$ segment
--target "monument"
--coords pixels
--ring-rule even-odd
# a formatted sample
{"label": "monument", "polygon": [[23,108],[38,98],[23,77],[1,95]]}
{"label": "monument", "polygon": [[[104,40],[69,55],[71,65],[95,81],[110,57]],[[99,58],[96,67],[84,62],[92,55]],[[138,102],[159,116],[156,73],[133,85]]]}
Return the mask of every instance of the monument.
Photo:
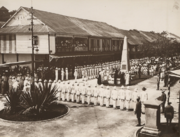
{"label": "monument", "polygon": [[121,72],[126,72],[130,70],[129,55],[128,45],[127,41],[127,37],[125,36],[124,38],[123,47],[121,61]]}
{"label": "monument", "polygon": [[154,100],[149,100],[144,103],[145,105],[145,114],[146,120],[145,125],[141,131],[138,137],[160,137],[161,131],[159,130],[160,126],[160,106],[162,103],[162,101]]}

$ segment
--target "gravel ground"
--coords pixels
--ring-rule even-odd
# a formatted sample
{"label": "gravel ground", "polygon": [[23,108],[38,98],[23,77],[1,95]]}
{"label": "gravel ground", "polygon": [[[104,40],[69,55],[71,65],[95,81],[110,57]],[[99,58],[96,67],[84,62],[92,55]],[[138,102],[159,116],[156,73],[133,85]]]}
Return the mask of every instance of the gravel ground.
{"label": "gravel ground", "polygon": [[[136,127],[137,121],[136,117],[132,111],[121,111],[120,109],[116,109],[97,106],[91,106],[68,102],[63,102],[59,102],[66,104],[70,109],[69,113],[65,116],[61,118],[57,118],[52,120],[37,122],[13,122],[7,121],[0,119],[0,137],[93,137],[132,137],[136,131],[141,127]],[[130,86],[130,90],[132,90],[136,87],[141,91],[142,87],[146,87],[150,98],[155,98],[161,95],[161,91],[156,91],[156,77],[151,78],[132,86]],[[175,108],[176,113],[178,104],[174,100],[176,97],[177,91],[179,88],[177,82],[172,88],[171,96],[170,101],[172,101],[172,104]],[[4,98],[0,98],[0,109],[3,109]],[[163,137],[169,136],[176,137],[173,133],[164,133]],[[178,122],[177,112],[174,117],[173,124]],[[96,80],[91,80],[88,82],[92,85],[96,85]],[[161,115],[161,122],[165,124],[165,119],[163,115]],[[142,118],[142,124],[145,123],[145,115],[142,115],[141,120]],[[164,88],[162,86],[162,82],[160,88]],[[116,87],[119,88],[121,87]]]}

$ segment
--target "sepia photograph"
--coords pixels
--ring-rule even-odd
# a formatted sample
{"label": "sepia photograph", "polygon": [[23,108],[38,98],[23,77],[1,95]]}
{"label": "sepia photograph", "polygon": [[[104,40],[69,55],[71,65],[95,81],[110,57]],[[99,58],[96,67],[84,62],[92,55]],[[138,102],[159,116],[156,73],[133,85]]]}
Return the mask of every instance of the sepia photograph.
{"label": "sepia photograph", "polygon": [[0,137],[180,137],[180,0],[0,0]]}

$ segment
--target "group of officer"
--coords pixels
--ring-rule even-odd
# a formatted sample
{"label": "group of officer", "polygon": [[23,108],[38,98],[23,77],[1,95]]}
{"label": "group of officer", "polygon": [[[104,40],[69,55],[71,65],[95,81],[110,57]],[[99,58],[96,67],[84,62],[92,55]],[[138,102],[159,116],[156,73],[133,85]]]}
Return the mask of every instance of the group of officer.
{"label": "group of officer", "polygon": [[[96,78],[99,73],[99,71],[100,71],[104,69],[109,68],[110,71],[111,69],[111,71],[116,68],[120,68],[120,61],[114,61],[110,62],[106,62],[104,63],[95,64],[80,66],[75,66],[73,74],[74,79],[76,80],[80,78],[84,79],[83,80]],[[59,79],[63,81],[64,80],[68,80],[70,75],[71,75],[72,72],[68,69],[70,68],[60,68],[56,67],[54,71],[55,71],[55,78],[53,78],[57,80]]]}
{"label": "group of officer", "polygon": [[3,95],[7,93],[7,91],[10,91],[12,89],[17,89],[25,91],[30,91],[30,88],[33,82],[33,79],[28,72],[24,75],[23,75],[20,73],[16,75],[13,75],[7,76],[4,72],[1,78],[0,76],[0,89],[2,95],[3,93]]}
{"label": "group of officer", "polygon": [[58,91],[58,99],[64,101],[68,101],[85,104],[86,103],[90,105],[91,104],[103,106],[106,105],[106,107],[110,107],[111,104],[116,110],[117,106],[119,106],[122,110],[126,108],[126,110],[135,109],[136,101],[138,97],[140,97],[142,103],[147,100],[148,100],[148,96],[147,92],[144,91],[147,90],[143,88],[143,90],[139,95],[137,87],[134,91],[130,90],[128,86],[127,87],[121,86],[119,90],[115,85],[112,89],[108,86],[105,86],[101,84],[100,86],[96,85],[94,86],[90,85],[87,81],[78,83],[79,82],[75,82],[56,80],[52,81],[52,80],[47,81],[47,80],[42,81],[41,79],[37,80],[35,78],[35,86],[38,88],[48,87],[51,91],[52,90],[54,89]]}

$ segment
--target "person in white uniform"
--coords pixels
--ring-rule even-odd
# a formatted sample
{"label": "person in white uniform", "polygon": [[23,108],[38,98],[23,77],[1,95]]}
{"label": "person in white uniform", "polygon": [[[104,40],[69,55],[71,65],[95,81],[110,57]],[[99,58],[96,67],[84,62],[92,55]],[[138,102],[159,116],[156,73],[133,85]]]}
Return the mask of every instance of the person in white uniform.
{"label": "person in white uniform", "polygon": [[71,91],[71,86],[69,81],[68,84],[66,88],[67,89],[66,94],[66,99],[69,103],[70,99]]}
{"label": "person in white uniform", "polygon": [[98,101],[99,91],[97,88],[97,86],[96,84],[93,92],[94,92],[94,105],[97,105]]}
{"label": "person in white uniform", "polygon": [[133,110],[135,111],[137,101],[138,95],[137,91],[139,90],[136,88],[135,88],[133,93],[132,94],[132,98]]}
{"label": "person in white uniform", "polygon": [[59,71],[57,67],[56,66],[55,73],[55,80],[58,81],[58,71]]}
{"label": "person in white uniform", "polygon": [[101,83],[100,94],[100,106],[103,106],[104,104],[104,89],[102,84]]}
{"label": "person in white uniform", "polygon": [[85,82],[84,84],[83,82],[83,86],[81,92],[81,98],[82,104],[85,104],[86,92]]}
{"label": "person in white uniform", "polygon": [[148,100],[148,93],[146,92],[146,88],[144,87],[143,86],[142,91],[140,95],[142,106],[142,113],[145,113],[145,107],[144,102]]}
{"label": "person in white uniform", "polygon": [[106,107],[109,108],[110,107],[110,103],[111,93],[111,89],[110,91],[109,86],[107,86],[106,93]]}
{"label": "person in white uniform", "polygon": [[65,74],[63,67],[61,70],[61,81],[65,80],[64,79],[64,72]]}
{"label": "person in white uniform", "polygon": [[52,82],[51,78],[48,82],[48,89],[51,89]]}
{"label": "person in white uniform", "polygon": [[113,102],[113,108],[116,109],[117,107],[117,103],[118,95],[118,91],[116,90],[116,86],[114,86],[112,91],[111,94]]}
{"label": "person in white uniform", "polygon": [[77,82],[78,72],[77,74],[77,69],[75,69],[74,74],[75,82]]}
{"label": "person in white uniform", "polygon": [[66,95],[66,87],[65,82],[63,82],[62,89],[62,101],[65,101]]}
{"label": "person in white uniform", "polygon": [[130,107],[131,100],[132,98],[132,94],[130,90],[129,89],[129,85],[126,90],[126,110],[129,111]]}
{"label": "person in white uniform", "polygon": [[79,103],[80,103],[80,89],[79,84],[77,84],[76,89],[76,102]]}
{"label": "person in white uniform", "polygon": [[124,88],[124,86],[122,86],[119,94],[120,94],[120,109],[123,110],[124,110],[125,104],[126,94]]}
{"label": "person in white uniform", "polygon": [[61,80],[58,80],[58,87],[57,91],[59,92],[58,100],[61,100],[62,96],[62,92],[61,94],[62,89],[62,85]]}
{"label": "person in white uniform", "polygon": [[92,96],[91,89],[91,85],[89,85],[87,91],[87,102],[89,106],[91,103],[91,94]]}
{"label": "person in white uniform", "polygon": [[75,89],[75,85],[73,84],[72,84],[71,97],[71,101],[74,102],[75,100],[75,93],[76,93]]}
{"label": "person in white uniform", "polygon": [[66,81],[68,80],[68,74],[69,76],[68,72],[68,68],[65,69]]}

